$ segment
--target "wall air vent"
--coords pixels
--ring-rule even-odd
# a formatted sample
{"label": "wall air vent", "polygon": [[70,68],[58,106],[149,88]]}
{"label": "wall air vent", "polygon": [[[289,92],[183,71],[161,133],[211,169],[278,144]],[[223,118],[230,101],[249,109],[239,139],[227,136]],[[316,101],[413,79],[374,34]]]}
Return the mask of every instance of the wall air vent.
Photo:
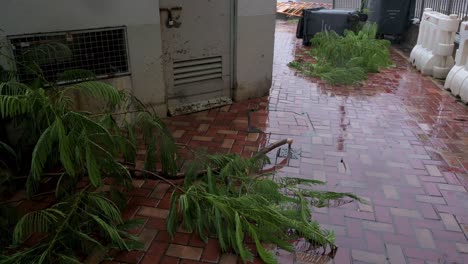
{"label": "wall air vent", "polygon": [[193,60],[181,61],[174,62],[174,86],[179,86],[185,84],[215,79],[222,79],[222,57],[211,57],[209,58],[197,59]]}
{"label": "wall air vent", "polygon": [[59,76],[63,73],[70,70],[87,70],[92,72],[99,78],[108,78],[121,75],[129,74],[126,30],[125,26],[116,28],[106,28],[60,32],[43,33],[23,35],[8,36],[16,63],[17,73],[19,80],[26,82],[34,80],[37,77],[28,69],[28,65],[35,64],[39,66],[43,73],[45,78],[50,82],[60,81]]}

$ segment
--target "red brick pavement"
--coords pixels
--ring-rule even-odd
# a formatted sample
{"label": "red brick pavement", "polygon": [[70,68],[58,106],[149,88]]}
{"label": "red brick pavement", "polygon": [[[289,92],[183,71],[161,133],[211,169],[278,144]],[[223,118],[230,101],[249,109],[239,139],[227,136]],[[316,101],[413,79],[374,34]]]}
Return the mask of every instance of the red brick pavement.
{"label": "red brick pavement", "polygon": [[[368,204],[349,204],[342,207],[316,210],[314,216],[324,227],[335,230],[339,248],[335,263],[468,263],[468,173],[468,107],[461,104],[449,94],[411,68],[405,59],[394,53],[395,67],[371,76],[363,87],[339,87],[301,76],[285,65],[297,54],[304,54],[295,39],[293,25],[278,21],[275,46],[274,79],[270,97],[243,102],[205,112],[171,118],[167,120],[177,140],[182,143],[211,152],[234,152],[249,156],[262,145],[282,138],[294,138],[293,147],[300,158],[289,163],[279,174],[328,181],[328,190],[353,192],[369,200]],[[155,181],[135,182],[140,187],[134,192],[124,216],[146,218],[145,227],[135,231],[146,245],[144,251],[120,255],[112,262],[135,263],[237,263],[235,256],[220,253],[216,240],[210,240],[207,246],[193,235],[180,232],[172,242],[164,228],[169,199],[168,185]],[[283,263],[289,263],[292,258],[281,257]]]}

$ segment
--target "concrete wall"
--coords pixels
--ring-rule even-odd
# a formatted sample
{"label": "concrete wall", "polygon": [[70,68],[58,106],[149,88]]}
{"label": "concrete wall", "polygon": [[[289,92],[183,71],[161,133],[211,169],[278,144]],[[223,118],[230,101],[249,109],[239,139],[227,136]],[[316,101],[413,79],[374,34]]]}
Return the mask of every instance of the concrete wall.
{"label": "concrete wall", "polygon": [[128,48],[130,55],[131,87],[126,87],[143,101],[159,110],[159,114],[166,114],[165,97],[165,88],[161,60],[161,40],[160,31],[159,0],[140,0],[136,1],[122,0],[40,0],[2,0],[0,11],[0,29],[4,31],[4,35],[11,35],[44,32],[59,31],[118,26],[127,26]]}
{"label": "concrete wall", "polygon": [[234,100],[243,100],[268,95],[272,81],[272,72],[274,45],[275,19],[276,15],[276,0],[237,0],[237,29],[235,63],[235,75]]}
{"label": "concrete wall", "polygon": [[[12,35],[43,32],[60,31],[117,26],[127,26],[128,48],[130,55],[131,87],[127,88],[144,102],[156,108],[159,114],[164,116],[167,112],[166,93],[162,63],[162,48],[159,9],[159,0],[39,0],[2,0],[0,11],[0,27],[4,35]],[[272,74],[276,4],[276,0],[230,0],[236,1],[237,7],[235,47],[234,54],[234,100],[242,100],[267,95],[271,86]]]}

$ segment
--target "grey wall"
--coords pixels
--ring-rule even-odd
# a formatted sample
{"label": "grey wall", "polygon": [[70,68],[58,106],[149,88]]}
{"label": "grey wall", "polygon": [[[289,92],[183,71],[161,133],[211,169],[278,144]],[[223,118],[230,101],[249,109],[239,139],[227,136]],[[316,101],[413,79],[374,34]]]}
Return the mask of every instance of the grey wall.
{"label": "grey wall", "polygon": [[7,35],[56,31],[62,31],[93,28],[117,26],[127,26],[128,46],[130,55],[131,81],[131,87],[126,87],[143,101],[159,110],[159,114],[166,114],[165,97],[165,88],[163,80],[161,61],[161,45],[159,7],[159,0],[23,0],[2,0],[0,11],[0,28]]}
{"label": "grey wall", "polygon": [[35,32],[68,30],[89,28],[111,26],[130,25],[159,24],[159,0],[139,0],[135,1],[123,0],[33,0],[2,0],[0,12],[0,24],[7,34],[36,33]]}
{"label": "grey wall", "polygon": [[263,96],[268,94],[271,87],[274,44],[275,21],[276,13],[276,0],[238,0],[237,21],[236,66],[235,70],[236,74],[236,78],[234,90],[234,100],[242,100]]}
{"label": "grey wall", "polygon": [[[161,115],[165,115],[167,110],[166,99],[166,92],[163,73],[159,5],[159,0],[1,0],[0,17],[0,27],[6,35],[70,30],[117,26],[127,26],[128,46],[130,57],[131,80],[129,89],[144,102],[156,108]],[[235,61],[234,100],[242,100],[267,95],[271,86],[276,5],[276,0],[232,0],[237,2],[237,13],[236,28]]]}

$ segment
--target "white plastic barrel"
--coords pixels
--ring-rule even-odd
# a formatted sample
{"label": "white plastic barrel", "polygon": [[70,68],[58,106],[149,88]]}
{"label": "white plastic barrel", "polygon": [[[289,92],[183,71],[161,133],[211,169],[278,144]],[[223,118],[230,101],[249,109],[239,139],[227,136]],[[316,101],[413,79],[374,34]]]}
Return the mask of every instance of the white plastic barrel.
{"label": "white plastic barrel", "polygon": [[429,75],[444,80],[455,63],[452,54],[453,55],[455,35],[459,26],[458,15],[452,15],[448,16],[432,10],[429,8],[425,10],[421,21],[417,44],[412,51],[410,57],[412,64],[425,75]]}
{"label": "white plastic barrel", "polygon": [[452,94],[456,96],[460,96],[464,102],[468,102],[468,22],[462,22],[460,29],[460,43],[459,48],[456,53],[455,62],[456,60],[456,65],[452,68],[447,77],[445,84],[445,88],[451,90]]}

